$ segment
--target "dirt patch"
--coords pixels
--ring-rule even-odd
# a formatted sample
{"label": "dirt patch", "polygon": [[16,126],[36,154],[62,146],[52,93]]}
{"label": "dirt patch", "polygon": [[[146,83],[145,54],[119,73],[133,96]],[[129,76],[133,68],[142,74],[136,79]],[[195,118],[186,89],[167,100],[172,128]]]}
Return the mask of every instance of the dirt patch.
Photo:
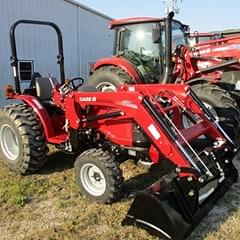
{"label": "dirt patch", "polygon": [[[86,199],[80,194],[74,180],[73,167],[74,156],[65,155],[56,151],[52,150],[49,161],[43,171],[32,176],[20,177],[11,172],[0,162],[0,240],[37,240],[68,239],[101,240],[155,240],[157,238],[149,234],[144,230],[133,227],[122,227],[121,224],[132,201],[126,199],[120,202],[110,205],[105,205],[97,204]],[[239,239],[240,231],[239,220],[240,222],[240,180],[227,193],[204,219],[188,239],[201,240]],[[125,174],[125,178],[129,180],[128,183],[133,187],[135,179],[129,181],[132,172],[142,175],[145,183],[146,173],[129,161],[123,166]],[[235,163],[240,171],[240,162]],[[129,185],[126,185],[126,189],[130,191]]]}

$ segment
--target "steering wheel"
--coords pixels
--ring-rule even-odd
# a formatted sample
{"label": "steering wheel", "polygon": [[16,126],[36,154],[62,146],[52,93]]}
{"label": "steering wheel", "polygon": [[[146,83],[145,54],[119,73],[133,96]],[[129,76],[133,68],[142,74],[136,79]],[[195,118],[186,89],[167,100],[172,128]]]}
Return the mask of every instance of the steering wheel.
{"label": "steering wheel", "polygon": [[[84,81],[85,80],[81,77],[76,77],[74,78],[70,80],[69,79],[69,83],[71,83],[73,90],[76,90],[83,85]],[[76,81],[80,81],[79,82],[78,84],[73,83]]]}

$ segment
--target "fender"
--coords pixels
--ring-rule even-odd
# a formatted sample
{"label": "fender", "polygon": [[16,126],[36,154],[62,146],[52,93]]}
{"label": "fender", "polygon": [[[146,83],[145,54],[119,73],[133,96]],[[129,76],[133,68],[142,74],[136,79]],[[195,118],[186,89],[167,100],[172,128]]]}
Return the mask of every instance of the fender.
{"label": "fender", "polygon": [[38,99],[33,96],[27,95],[14,95],[13,98],[21,101],[32,107],[35,113],[36,113],[40,120],[43,127],[46,138],[48,140],[53,137],[55,136],[51,120],[47,111],[46,110],[39,101]]}
{"label": "fender", "polygon": [[127,60],[123,58],[114,56],[115,57],[105,58],[104,58],[96,62],[92,71],[94,71],[100,68],[101,67],[108,65],[111,65],[116,66],[122,69],[130,75],[130,76],[133,80],[135,82],[138,84],[144,83],[144,81],[142,77],[136,69],[133,64],[132,64]]}

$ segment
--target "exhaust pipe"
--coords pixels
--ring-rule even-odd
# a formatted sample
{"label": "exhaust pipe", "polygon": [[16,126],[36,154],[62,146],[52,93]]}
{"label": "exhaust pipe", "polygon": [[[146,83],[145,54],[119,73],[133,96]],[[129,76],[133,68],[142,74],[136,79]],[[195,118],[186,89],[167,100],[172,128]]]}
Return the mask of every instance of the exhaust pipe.
{"label": "exhaust pipe", "polygon": [[165,21],[165,59],[166,63],[164,79],[163,78],[163,83],[171,83],[172,79],[172,42],[172,20],[174,16],[174,13],[172,12],[170,12],[167,17]]}

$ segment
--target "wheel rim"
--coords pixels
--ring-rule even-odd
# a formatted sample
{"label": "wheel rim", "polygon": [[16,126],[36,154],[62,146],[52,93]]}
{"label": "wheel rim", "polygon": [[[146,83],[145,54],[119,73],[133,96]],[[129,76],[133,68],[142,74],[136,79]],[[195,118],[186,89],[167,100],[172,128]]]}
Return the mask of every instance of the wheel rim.
{"label": "wheel rim", "polygon": [[0,132],[0,142],[2,150],[4,154],[8,159],[13,160],[13,161],[17,159],[19,152],[19,146],[17,137],[12,127],[7,124],[5,124],[1,127]]}
{"label": "wheel rim", "polygon": [[102,82],[100,83],[95,87],[100,91],[103,92],[116,92],[117,89],[115,85],[109,82]]}
{"label": "wheel rim", "polygon": [[[184,115],[182,115],[182,122],[183,126],[185,129],[190,127],[194,124]],[[216,119],[218,122],[219,120],[219,118],[216,111],[213,106],[205,102],[202,103],[210,110],[210,111]]]}
{"label": "wheel rim", "polygon": [[83,165],[80,171],[80,176],[82,184],[85,190],[90,194],[94,196],[99,196],[103,195],[106,189],[106,180],[104,175],[102,171],[96,165],[88,163],[88,164]]}

